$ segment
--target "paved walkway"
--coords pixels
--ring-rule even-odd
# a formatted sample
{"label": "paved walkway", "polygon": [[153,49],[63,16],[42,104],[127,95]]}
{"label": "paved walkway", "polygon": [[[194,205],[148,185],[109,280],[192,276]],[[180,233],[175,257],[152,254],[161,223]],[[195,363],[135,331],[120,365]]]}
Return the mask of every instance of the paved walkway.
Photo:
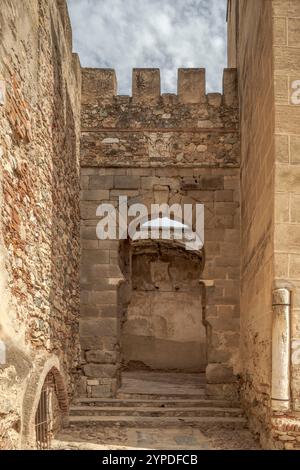
{"label": "paved walkway", "polygon": [[76,450],[133,450],[137,449],[152,450],[221,450],[256,450],[260,448],[258,444],[248,430],[220,430],[216,429],[207,431],[201,431],[192,427],[168,428],[163,429],[107,428],[95,425],[96,426],[80,427],[73,426],[61,432],[59,436],[53,443],[53,449]]}

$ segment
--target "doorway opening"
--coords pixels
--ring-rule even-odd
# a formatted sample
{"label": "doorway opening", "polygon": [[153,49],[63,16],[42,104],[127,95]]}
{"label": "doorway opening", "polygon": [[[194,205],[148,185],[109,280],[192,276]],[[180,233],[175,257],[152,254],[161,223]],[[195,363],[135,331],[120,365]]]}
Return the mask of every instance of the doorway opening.
{"label": "doorway opening", "polygon": [[204,251],[187,251],[185,247],[175,241],[157,240],[149,240],[127,241],[121,245],[120,254],[120,263],[125,279],[124,283],[120,290],[119,300],[121,320],[120,329],[121,360],[122,366],[121,381],[124,385],[124,378],[145,377],[145,373],[161,373],[173,375],[178,374],[192,374],[203,375],[207,365],[207,348],[206,327],[203,322],[202,310],[203,304],[202,288],[200,282],[204,264]]}

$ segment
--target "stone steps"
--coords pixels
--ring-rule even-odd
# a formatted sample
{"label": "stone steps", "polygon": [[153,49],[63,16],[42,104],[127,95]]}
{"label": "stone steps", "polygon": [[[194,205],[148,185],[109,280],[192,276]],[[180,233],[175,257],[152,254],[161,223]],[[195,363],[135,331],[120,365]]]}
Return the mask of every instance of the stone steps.
{"label": "stone steps", "polygon": [[69,417],[69,426],[84,426],[82,427],[97,425],[105,427],[112,427],[116,426],[130,428],[128,427],[139,428],[161,428],[172,427],[191,426],[204,429],[217,426],[219,430],[220,428],[232,429],[242,429],[246,427],[247,423],[244,417],[215,417],[210,416],[204,417],[155,417],[133,416],[96,416],[77,415]]}
{"label": "stone steps", "polygon": [[83,406],[72,406],[70,410],[70,416],[95,416],[99,417],[104,416],[113,416],[128,417],[132,416],[137,417],[184,417],[182,418],[191,417],[240,417],[244,414],[240,408],[214,407],[169,407],[165,406],[161,407],[157,406],[137,407],[131,407],[127,406],[123,407],[113,406],[115,407]]}
{"label": "stone steps", "polygon": [[198,400],[205,397],[205,389],[201,390],[201,388],[198,393],[185,394],[181,393],[164,394],[134,393],[126,393],[120,392],[117,394],[117,398],[123,400],[133,399],[136,400],[156,400],[160,399],[164,400],[173,399]]}
{"label": "stone steps", "polygon": [[230,401],[219,399],[211,399],[207,398],[195,399],[163,398],[160,397],[156,399],[137,399],[131,398],[127,399],[101,398],[78,398],[74,399],[74,406],[84,406],[115,407],[158,407],[156,408],[165,407],[216,407],[239,408],[239,403],[235,401]]}
{"label": "stone steps", "polygon": [[153,399],[146,398],[142,399],[137,399],[132,397],[127,399],[121,398],[112,399],[100,398],[79,398],[75,400],[70,410],[70,425],[83,426],[99,425],[102,426],[117,426],[141,428],[154,428],[190,426],[204,428],[215,426],[233,429],[246,427],[246,422],[243,413],[238,403],[232,401],[204,398],[188,398],[172,396],[165,397],[158,395]]}

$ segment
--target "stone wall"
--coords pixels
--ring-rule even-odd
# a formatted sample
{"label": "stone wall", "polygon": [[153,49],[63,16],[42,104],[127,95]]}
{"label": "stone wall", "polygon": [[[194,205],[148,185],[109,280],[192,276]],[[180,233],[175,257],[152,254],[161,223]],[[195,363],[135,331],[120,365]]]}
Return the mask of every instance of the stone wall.
{"label": "stone wall", "polygon": [[160,71],[156,69],[134,69],[133,74],[132,96],[118,96],[115,72],[109,69],[83,69],[82,129],[81,160],[83,166],[155,167],[160,166],[196,167],[239,167],[238,110],[236,95],[236,70],[227,68],[224,72],[224,94],[214,93],[205,94],[205,69],[178,69],[178,94],[160,94]]}
{"label": "stone wall", "polygon": [[273,46],[274,68],[275,108],[275,236],[274,242],[275,264],[275,287],[286,287],[292,292],[292,303],[290,315],[290,381],[288,385],[290,389],[288,410],[282,413],[278,412],[273,418],[273,435],[276,440],[276,446],[288,449],[295,448],[300,448],[300,422],[299,418],[300,404],[300,214],[299,210],[300,198],[300,64],[300,3],[296,0],[285,2],[275,0],[273,4]]}
{"label": "stone wall", "polygon": [[[295,0],[252,1],[242,0],[237,1],[230,2],[229,29],[232,38],[235,34],[237,44],[231,43],[229,57],[234,58],[234,51],[238,51],[237,62],[239,81],[239,93],[241,120],[241,195],[242,205],[241,222],[242,230],[241,263],[241,357],[243,366],[242,381],[242,398],[252,429],[259,434],[264,447],[291,448],[299,446],[299,420],[297,413],[299,406],[299,316],[298,294],[299,266],[297,257],[299,252],[299,221],[297,217],[298,209],[299,178],[297,173],[300,108],[292,102],[292,96],[299,98],[299,90],[292,85],[299,77],[300,3]],[[292,305],[278,305],[276,299],[276,289],[283,287],[292,293]],[[283,345],[287,350],[287,357],[280,356],[275,340],[279,323],[283,329],[281,336]],[[290,390],[287,397],[279,403],[279,397],[272,394],[274,385]],[[290,324],[284,325],[283,321],[285,309],[291,310]],[[290,371],[283,380],[283,370],[285,362]]]}
{"label": "stone wall", "polygon": [[235,392],[235,374],[239,372],[238,354],[239,336],[239,142],[235,70],[224,71],[224,94],[205,94],[204,71],[200,69],[179,70],[178,95],[160,95],[159,70],[136,69],[133,73],[133,97],[116,96],[116,78],[113,70],[83,70],[82,151],[82,200],[81,204],[82,232],[82,257],[81,342],[83,353],[83,373],[78,393],[90,396],[113,396],[118,386],[121,363],[120,346],[121,319],[130,299],[126,298],[130,278],[120,268],[119,241],[98,241],[96,233],[97,222],[96,211],[100,202],[109,202],[117,205],[119,196],[128,196],[128,207],[134,202],[143,202],[147,207],[154,203],[205,203],[205,266],[202,279],[206,281],[205,318],[208,340],[207,361],[208,394],[231,394]]}
{"label": "stone wall", "polygon": [[242,383],[243,397],[245,408],[249,413],[250,424],[255,431],[263,433],[269,426],[269,404],[271,387],[272,290],[274,274],[274,252],[273,248],[274,226],[274,99],[272,67],[272,2],[261,0],[246,1],[242,0],[239,4],[238,59],[241,135],[241,315],[241,358],[243,366]]}
{"label": "stone wall", "polygon": [[6,349],[6,361],[0,368],[0,448],[19,448],[21,435],[26,442],[29,434],[34,437],[32,425],[41,387],[40,381],[47,375],[47,368],[55,367],[56,374],[71,394],[73,381],[71,372],[76,366],[78,358],[79,264],[79,142],[81,71],[78,56],[72,53],[72,38],[65,1],[33,0],[5,0],[1,2],[0,19],[1,32],[0,53],[0,82],[2,93],[0,104],[0,155],[1,223],[0,338]]}

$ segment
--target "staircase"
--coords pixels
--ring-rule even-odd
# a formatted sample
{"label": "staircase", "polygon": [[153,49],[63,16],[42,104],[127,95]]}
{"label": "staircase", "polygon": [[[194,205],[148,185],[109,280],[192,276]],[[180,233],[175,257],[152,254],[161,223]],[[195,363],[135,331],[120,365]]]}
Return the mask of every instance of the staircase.
{"label": "staircase", "polygon": [[76,398],[70,410],[70,425],[83,426],[95,425],[106,426],[120,426],[128,428],[157,428],[191,426],[199,428],[204,430],[213,427],[232,429],[246,428],[246,420],[238,402],[216,399],[211,399],[205,396],[205,382],[197,377],[197,383],[192,383],[187,374],[178,375],[173,377],[167,374],[140,375],[137,380],[137,372],[123,381],[123,385],[114,399],[96,398]]}

